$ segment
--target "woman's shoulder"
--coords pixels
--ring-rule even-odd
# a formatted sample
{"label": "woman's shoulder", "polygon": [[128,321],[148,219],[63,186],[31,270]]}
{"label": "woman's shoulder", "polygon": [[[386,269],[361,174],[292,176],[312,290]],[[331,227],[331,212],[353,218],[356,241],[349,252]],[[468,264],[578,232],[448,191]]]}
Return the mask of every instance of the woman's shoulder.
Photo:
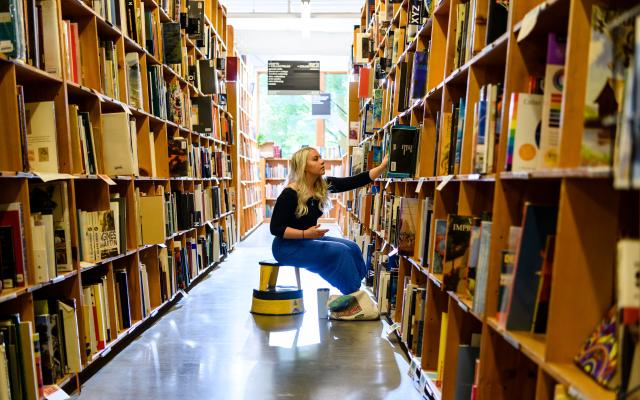
{"label": "woman's shoulder", "polygon": [[290,198],[297,198],[297,191],[293,188],[290,186],[288,186],[284,188],[280,194],[279,197]]}

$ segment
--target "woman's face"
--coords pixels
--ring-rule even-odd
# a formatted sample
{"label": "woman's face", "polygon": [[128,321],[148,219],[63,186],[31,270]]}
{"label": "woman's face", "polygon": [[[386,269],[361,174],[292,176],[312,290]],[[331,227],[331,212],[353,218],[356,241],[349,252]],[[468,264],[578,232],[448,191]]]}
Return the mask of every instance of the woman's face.
{"label": "woman's face", "polygon": [[324,161],[321,157],[319,153],[314,149],[308,152],[306,163],[305,172],[317,177],[321,176],[325,174],[325,168]]}

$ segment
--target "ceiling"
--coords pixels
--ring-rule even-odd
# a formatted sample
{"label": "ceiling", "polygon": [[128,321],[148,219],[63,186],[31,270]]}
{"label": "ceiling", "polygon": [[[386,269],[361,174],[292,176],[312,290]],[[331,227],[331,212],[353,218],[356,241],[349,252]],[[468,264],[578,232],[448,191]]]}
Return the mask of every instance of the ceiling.
{"label": "ceiling", "polygon": [[348,70],[350,48],[353,38],[353,25],[359,23],[360,13],[364,0],[311,0],[309,6],[310,16],[303,18],[301,0],[227,0],[228,22],[234,29],[236,46],[241,54],[247,55],[252,65],[258,70],[266,69],[267,60],[320,60],[322,70]]}

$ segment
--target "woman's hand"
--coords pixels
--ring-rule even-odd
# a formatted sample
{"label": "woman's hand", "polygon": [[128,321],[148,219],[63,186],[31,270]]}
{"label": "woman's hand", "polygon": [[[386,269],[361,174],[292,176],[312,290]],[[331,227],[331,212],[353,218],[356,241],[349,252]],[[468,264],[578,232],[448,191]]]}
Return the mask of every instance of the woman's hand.
{"label": "woman's hand", "polygon": [[388,155],[385,155],[385,156],[381,162],[381,164],[369,170],[369,176],[372,181],[379,177],[387,169],[388,159],[389,159]]}
{"label": "woman's hand", "polygon": [[329,230],[330,229],[322,229],[320,228],[320,224],[316,224],[318,225],[314,226],[302,231],[304,235],[300,238],[309,239],[315,239],[323,237]]}
{"label": "woman's hand", "polygon": [[385,156],[381,162],[380,167],[383,167],[381,168],[386,169],[388,163],[389,157],[390,156],[386,155]]}

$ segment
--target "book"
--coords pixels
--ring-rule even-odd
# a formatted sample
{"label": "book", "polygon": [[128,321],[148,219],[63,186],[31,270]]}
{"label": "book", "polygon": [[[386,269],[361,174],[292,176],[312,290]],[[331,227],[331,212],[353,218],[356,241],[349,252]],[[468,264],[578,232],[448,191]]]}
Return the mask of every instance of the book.
{"label": "book", "polygon": [[415,174],[418,152],[418,142],[419,132],[417,128],[412,126],[396,125],[391,128],[388,140],[389,140],[388,153],[389,151],[389,160],[387,174],[390,177],[413,177]]}
{"label": "book", "polygon": [[480,348],[464,344],[458,346],[456,378],[455,393],[455,400],[466,400],[470,399],[472,386],[474,382],[474,374],[476,361],[480,355]]}
{"label": "book", "polygon": [[555,235],[549,235],[546,239],[546,243],[544,249],[542,266],[539,273],[539,279],[531,330],[534,333],[546,333],[547,322],[549,309],[549,305],[551,294],[551,289],[553,262],[555,247]]}
{"label": "book", "polygon": [[62,182],[40,183],[36,183],[30,186],[30,205],[32,213],[36,212],[52,215],[54,247],[55,252],[54,257],[56,275],[60,273],[72,272],[73,268],[73,263],[71,249],[71,224],[69,211],[68,192],[67,182],[61,181]]}
{"label": "book", "polygon": [[542,95],[522,93],[512,93],[509,114],[509,137],[507,162],[512,159],[510,170],[515,171],[531,171],[537,169],[539,164],[538,160],[539,156],[539,132],[541,124],[542,100]]}
{"label": "book", "polygon": [[119,237],[119,232],[116,228],[114,215],[113,211],[109,209],[110,210],[103,210],[95,212],[98,223],[97,224],[99,239],[99,255],[100,259],[104,259],[116,256],[119,254],[119,246],[120,242]]}
{"label": "book", "polygon": [[443,267],[446,248],[447,220],[441,219],[435,219],[434,224],[433,245],[429,247],[433,249],[432,264],[432,272],[435,274],[439,274],[443,273]]}
{"label": "book", "polygon": [[576,365],[602,386],[612,389],[609,385],[613,382],[616,374],[618,359],[618,343],[616,329],[617,316],[613,307],[595,328],[593,332],[586,340],[574,358]]}
{"label": "book", "polygon": [[27,134],[29,169],[33,172],[39,172],[58,173],[58,155],[55,106],[53,101],[45,101],[43,102],[37,102],[25,103],[25,109],[27,128]]}
{"label": "book", "polygon": [[551,32],[548,35],[542,110],[542,121],[540,133],[540,142],[539,169],[556,167],[558,165],[559,147],[559,133],[561,118],[562,95],[564,80],[564,71],[566,44],[566,38],[555,33]]}
{"label": "book", "polygon": [[[102,154],[105,171],[106,174],[114,176],[119,175],[138,175],[138,166],[134,164],[134,158],[133,154],[134,146],[134,141],[137,142],[136,131],[132,132],[128,113],[124,112],[102,114]],[[137,153],[137,143],[136,144],[135,143]]]}
{"label": "book", "polygon": [[2,279],[3,288],[9,288],[24,287],[27,281],[26,258],[26,244],[23,214],[22,203],[9,203],[7,204],[0,204],[0,235],[2,235]]}
{"label": "book", "polygon": [[60,314],[61,327],[63,331],[65,358],[68,371],[76,373],[80,372],[82,368],[79,342],[78,325],[76,313],[75,299],[71,299],[63,301],[58,300],[57,302]]}
{"label": "book", "polygon": [[474,217],[450,214],[447,220],[446,247],[443,265],[443,285],[446,291],[453,291],[457,293],[466,293],[468,286],[468,270],[467,265],[468,257],[469,243]]}
{"label": "book", "polygon": [[163,62],[166,64],[182,64],[182,50],[181,27],[179,22],[164,22],[162,25],[162,39],[164,54]]}
{"label": "book", "polygon": [[473,311],[480,315],[484,315],[486,300],[486,289],[488,280],[489,268],[489,257],[492,222],[490,221],[482,221],[480,231],[480,242],[478,252],[478,258],[476,276],[476,282],[473,299]]}
{"label": "book", "polygon": [[398,220],[399,224],[398,245],[398,249],[400,254],[409,256],[413,256],[416,239],[416,224],[418,216],[418,198],[409,198],[401,197],[400,214]]}
{"label": "book", "polygon": [[558,210],[556,206],[540,205],[526,202],[524,212],[521,237],[516,252],[513,281],[510,291],[506,322],[506,330],[521,330],[530,331],[533,322],[537,289],[540,278],[539,273],[543,263],[543,255],[548,235],[555,235]]}
{"label": "book", "polygon": [[139,61],[138,53],[134,52],[130,52],[125,55],[126,72],[129,100],[128,98],[128,103],[135,108],[142,109],[143,107],[143,95],[140,64]]}

